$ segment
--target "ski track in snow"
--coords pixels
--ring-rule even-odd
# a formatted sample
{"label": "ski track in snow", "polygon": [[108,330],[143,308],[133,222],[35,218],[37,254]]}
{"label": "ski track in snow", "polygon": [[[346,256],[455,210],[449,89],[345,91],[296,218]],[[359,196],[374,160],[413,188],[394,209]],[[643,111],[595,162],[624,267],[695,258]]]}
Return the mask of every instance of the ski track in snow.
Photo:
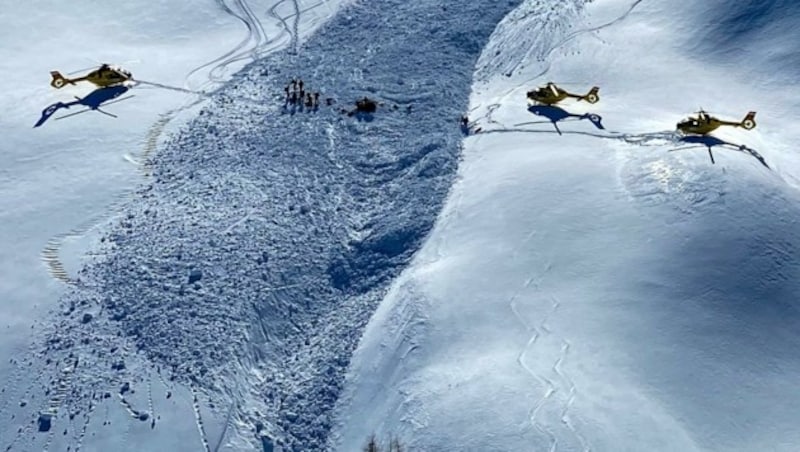
{"label": "ski track in snow", "polygon": [[[547,51],[544,57],[545,60],[551,56],[555,51],[561,49],[569,42],[582,35],[602,30],[619,23],[629,16],[643,0],[635,0],[627,10],[618,17],[606,23],[597,26],[580,29],[570,33],[555,45]],[[550,68],[549,62],[546,67],[539,73],[535,75],[526,81],[526,84],[538,79],[546,74]],[[517,66],[513,69],[516,70]]]}
{"label": "ski track in snow", "polygon": [[190,79],[197,73],[211,67],[200,87],[221,83],[225,80],[223,73],[228,66],[245,58],[255,57],[259,49],[272,43],[266,36],[262,24],[249,8],[246,0],[234,0],[234,8],[228,6],[225,0],[216,0],[220,7],[225,13],[240,21],[245,26],[247,33],[244,39],[223,55],[194,69],[187,74],[184,85],[186,89],[191,89]]}
{"label": "ski track in snow", "polygon": [[201,411],[199,398],[197,389],[191,386],[192,401],[192,405],[195,417],[195,421],[202,444],[205,452],[211,452],[211,450],[202,415]]}
{"label": "ski track in snow", "polygon": [[[502,75],[508,77],[525,69],[524,62],[533,61],[544,66],[519,85],[522,87],[543,77],[550,71],[552,55],[580,36],[599,31],[619,23],[628,17],[643,0],[635,0],[626,11],[616,18],[598,26],[582,28],[565,33],[578,20],[584,0],[575,0],[562,3],[561,8],[555,9],[538,0],[529,0],[526,5],[508,16],[498,28],[498,33],[501,37],[497,39],[487,48],[478,64],[476,72],[476,81],[485,82],[491,77]],[[505,103],[509,96],[517,92],[519,88],[511,88],[496,102],[496,108]],[[484,117],[487,122],[492,123],[490,104]],[[514,33],[504,33],[508,29],[512,29]],[[529,49],[524,51],[513,51],[520,48]],[[510,60],[506,60],[505,54],[511,55]],[[560,33],[565,35],[559,38]],[[479,109],[480,105],[473,108]]]}
{"label": "ski track in snow", "polygon": [[218,438],[213,448],[213,452],[218,452],[221,448],[227,435],[232,423],[234,414],[235,402],[236,401],[232,400],[227,411],[223,425],[223,429]]}
{"label": "ski track in snow", "polygon": [[[558,435],[549,427],[550,421],[541,418],[547,404],[557,404],[559,422],[565,426],[584,452],[592,451],[587,439],[576,428],[571,418],[570,410],[578,396],[577,388],[563,367],[572,346],[567,339],[559,336],[547,326],[548,320],[555,315],[560,305],[560,300],[551,298],[551,309],[542,316],[538,322],[527,320],[520,310],[520,303],[523,298],[522,292],[533,288],[538,295],[540,280],[550,269],[549,263],[544,271],[535,273],[524,282],[521,290],[510,298],[508,304],[515,317],[531,335],[518,356],[517,363],[542,387],[542,393],[529,412],[529,422],[534,429],[548,440],[550,452],[556,452],[559,448]],[[477,135],[497,133],[548,133],[586,135],[598,138],[619,140],[630,144],[647,146],[652,142],[662,145],[666,142],[677,143],[680,136],[671,132],[647,134],[623,134],[616,132],[601,133],[561,131],[556,126],[556,130],[523,129],[518,126],[532,123],[518,124],[511,128],[494,118],[495,112],[507,103],[510,97],[531,82],[547,74],[551,66],[550,58],[554,53],[579,36],[601,30],[619,23],[631,14],[642,0],[636,0],[621,16],[601,25],[571,31],[537,54],[534,59],[545,66],[520,85],[508,89],[492,104],[486,106],[482,121],[473,121],[481,124],[482,130]],[[533,53],[542,46],[533,45],[529,36],[532,28],[538,28],[538,39],[552,39],[560,30],[564,30],[563,22],[572,23],[580,11],[580,3],[567,3],[560,16],[553,17],[551,11],[545,6],[541,12],[535,3],[533,8],[520,7],[520,11],[512,13],[507,20],[511,27],[516,33],[498,40],[500,48],[510,45],[517,45],[513,41],[523,42],[531,48],[518,60],[504,63],[498,60],[502,53],[498,51],[477,71],[478,77],[489,78],[488,69],[508,77],[524,68],[522,63],[532,58]],[[526,361],[536,359],[536,346],[543,338],[550,336],[556,341],[560,350],[557,357],[548,370],[552,377],[531,367]],[[526,297],[530,303],[541,303],[541,296]],[[534,230],[524,241],[529,240],[535,234]],[[520,52],[509,52],[516,56]],[[478,104],[473,110],[482,108]],[[501,24],[499,32],[504,32]],[[488,125],[497,127],[492,129]]]}
{"label": "ski track in snow", "polygon": [[[538,320],[529,321],[522,313],[520,304],[523,299],[528,300],[527,305],[537,307],[543,298],[539,291],[540,280],[552,269],[548,263],[542,271],[537,271],[525,280],[520,290],[509,299],[508,306],[516,318],[531,335],[518,355],[517,362],[521,368],[533,378],[541,389],[541,396],[533,403],[528,415],[528,422],[548,443],[549,452],[556,452],[559,447],[558,436],[551,426],[551,421],[543,416],[548,405],[556,404],[560,419],[585,452],[591,450],[583,436],[575,428],[569,418],[569,411],[577,395],[577,389],[562,367],[569,350],[569,342],[555,334],[547,325],[548,320],[556,313],[560,303],[557,299],[552,299],[550,309],[542,314]],[[483,60],[476,73],[479,78],[488,78],[493,72],[510,76],[520,68],[523,62],[531,58],[532,53],[544,46],[535,44],[537,39],[541,42],[556,39],[555,43],[545,47],[546,51],[538,53],[536,59],[546,65],[537,77],[547,73],[550,64],[547,58],[581,32],[573,32],[559,40],[556,36],[577,16],[582,5],[578,2],[565,3],[565,9],[555,15],[551,9],[536,3],[527,2],[505,20],[516,33],[494,41],[501,43],[494,48],[502,48],[522,42],[529,47],[520,60],[504,63],[498,60],[502,51],[485,50],[485,54],[493,55],[488,63]],[[560,344],[560,352],[546,372],[534,368],[528,362],[537,363],[545,357],[536,354],[538,344],[546,337],[552,338]],[[510,88],[494,103],[485,107],[481,135],[493,132],[486,127],[491,124],[502,130],[509,130],[504,124],[494,119],[493,114],[506,103],[508,99],[519,88]],[[537,233],[534,229],[523,241],[527,242]],[[526,296],[522,293],[532,289],[535,293],[531,296]],[[501,36],[505,29],[502,23],[497,32]],[[533,27],[537,33],[531,33]],[[510,52],[513,56],[519,52]]]}
{"label": "ski track in snow", "polygon": [[[533,428],[549,439],[551,452],[558,450],[557,436],[548,426],[548,420],[540,420],[540,414],[549,402],[559,403],[559,421],[564,424],[571,434],[579,443],[584,452],[592,450],[586,439],[575,427],[570,419],[570,410],[577,396],[577,388],[562,367],[567,358],[571,346],[568,340],[556,334],[548,325],[548,321],[556,314],[561,303],[557,298],[550,298],[550,309],[545,312],[538,321],[529,321],[520,310],[520,300],[529,299],[529,305],[541,303],[542,297],[538,291],[543,277],[552,270],[548,263],[542,271],[538,271],[524,282],[519,292],[511,297],[508,304],[510,309],[523,326],[531,335],[518,356],[517,363],[542,386],[542,395],[534,404],[529,413],[529,420]],[[528,359],[538,361],[536,354],[536,346],[544,337],[551,337],[560,345],[560,353],[549,368],[554,378],[535,370],[527,363]],[[523,291],[534,290],[534,296],[524,296]],[[535,233],[531,233],[525,240],[529,240]]]}

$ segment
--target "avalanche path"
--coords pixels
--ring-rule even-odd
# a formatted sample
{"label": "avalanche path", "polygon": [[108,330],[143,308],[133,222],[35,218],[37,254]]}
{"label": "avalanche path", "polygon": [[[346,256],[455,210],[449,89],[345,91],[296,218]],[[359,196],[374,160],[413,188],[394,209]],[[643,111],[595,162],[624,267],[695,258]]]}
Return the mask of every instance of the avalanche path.
{"label": "avalanche path", "polygon": [[[78,412],[97,408],[96,400],[117,392],[131,415],[145,421],[151,412],[130,405],[128,392],[151,393],[149,386],[136,386],[153,371],[167,387],[176,382],[190,387],[204,449],[219,449],[225,438],[235,437],[253,448],[278,444],[293,452],[324,449],[332,414],[353,349],[378,302],[431,229],[455,176],[462,137],[457,118],[467,110],[475,62],[496,25],[518,2],[479,0],[465,3],[452,0],[376,0],[347,7],[295,51],[291,48],[248,65],[212,97],[201,112],[147,161],[152,177],[103,236],[90,261],[63,300],[63,308],[32,358],[43,370],[33,379],[58,393],[31,405],[32,420],[43,410],[48,430],[59,431]],[[321,93],[318,109],[285,105],[283,87],[295,76],[304,80],[306,90]],[[199,400],[205,396],[226,424],[217,438],[205,428]],[[375,114],[348,116],[339,111],[365,95],[381,102]]]}

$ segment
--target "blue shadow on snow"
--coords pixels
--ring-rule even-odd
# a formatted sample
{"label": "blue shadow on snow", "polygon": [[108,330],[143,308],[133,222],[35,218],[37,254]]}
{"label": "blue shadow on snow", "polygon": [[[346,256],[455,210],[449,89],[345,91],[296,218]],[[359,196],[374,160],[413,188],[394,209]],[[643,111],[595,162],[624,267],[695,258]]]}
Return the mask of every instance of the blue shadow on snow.
{"label": "blue shadow on snow", "polygon": [[710,135],[688,135],[681,138],[680,142],[689,144],[690,145],[673,149],[670,152],[681,150],[687,150],[702,146],[707,148],[712,163],[715,163],[714,157],[712,151],[714,147],[729,149],[746,153],[750,155],[760,162],[765,167],[770,169],[764,158],[755,150],[744,145],[739,145],[725,141]]}
{"label": "blue shadow on snow", "polygon": [[[128,99],[134,96],[129,96],[119,99],[117,98],[127,92],[130,88],[121,85],[98,88],[82,98],[75,96],[75,101],[65,103],[60,101],[52,104],[43,109],[40,118],[33,127],[39,127],[49,120],[51,116],[61,109],[68,109],[76,104],[87,108],[84,109],[55,119],[61,119],[89,111],[94,110],[112,117],[117,116],[99,109],[102,106]],[[112,99],[117,99],[110,103]]]}
{"label": "blue shadow on snow", "polygon": [[558,123],[567,120],[588,120],[598,129],[604,130],[605,128],[602,123],[602,117],[593,113],[577,114],[570,113],[562,108],[551,105],[533,105],[528,107],[528,111],[538,116],[546,117],[553,125],[560,136],[562,133],[558,127]]}

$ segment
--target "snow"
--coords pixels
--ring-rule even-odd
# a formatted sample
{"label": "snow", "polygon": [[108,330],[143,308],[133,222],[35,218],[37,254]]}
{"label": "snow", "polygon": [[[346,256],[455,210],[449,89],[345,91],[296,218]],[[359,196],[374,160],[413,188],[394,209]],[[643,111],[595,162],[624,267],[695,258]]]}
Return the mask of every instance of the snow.
{"label": "snow", "polygon": [[[331,414],[351,352],[363,327],[389,283],[406,264],[432,226],[454,174],[462,137],[456,121],[466,108],[473,66],[485,40],[511,5],[486,11],[485,4],[409,3],[389,0],[356,5],[336,17],[301,47],[293,38],[285,50],[248,66],[218,91],[201,96],[208,100],[188,123],[154,152],[128,158],[141,163],[149,179],[92,238],[91,257],[85,259],[61,303],[57,319],[44,325],[31,353],[15,369],[9,405],[20,392],[32,400],[20,413],[22,423],[43,413],[53,422],[45,433],[12,422],[7,428],[12,449],[67,446],[102,449],[133,440],[147,448],[172,428],[187,436],[192,419],[198,433],[185,441],[206,450],[266,448],[280,442],[285,450],[315,450],[325,446]],[[292,77],[304,78],[306,90],[320,91],[325,102],[313,109],[284,104],[283,88]],[[342,115],[339,111],[366,94],[381,101],[377,114]],[[185,88],[141,76],[139,89],[157,88],[194,95],[199,88],[187,81]],[[192,398],[165,398],[163,387],[176,394],[179,388],[188,388]],[[164,413],[185,413],[177,426],[162,423]],[[36,376],[26,383],[27,369],[36,369]],[[412,36],[431,36],[422,46]],[[98,423],[116,426],[97,432]],[[150,427],[152,434],[144,437],[142,424]],[[158,399],[171,401],[159,408]]]}
{"label": "snow", "polygon": [[[68,2],[21,2],[3,9],[0,31],[0,69],[6,88],[0,94],[4,112],[0,124],[5,136],[0,146],[5,163],[0,166],[0,300],[0,319],[4,320],[0,342],[0,374],[4,383],[0,411],[12,417],[0,434],[4,445],[14,444],[13,450],[34,450],[66,444],[86,449],[109,450],[111,445],[124,444],[126,429],[150,428],[147,422],[130,422],[120,404],[105,402],[106,415],[119,420],[110,431],[95,423],[104,416],[93,417],[85,428],[77,424],[62,436],[63,417],[55,416],[51,434],[33,434],[28,431],[37,427],[13,419],[37,419],[48,377],[31,378],[39,373],[39,342],[57,319],[49,314],[67,284],[74,284],[85,257],[109,217],[114,216],[148,169],[140,165],[166,135],[194,111],[190,106],[203,97],[193,93],[215,90],[248,61],[285,46],[297,46],[336,12],[345,1],[205,1],[184,4],[136,1],[101,3],[80,0]],[[90,94],[92,87],[80,84],[57,90],[48,87],[50,70],[86,72],[100,62],[117,63],[130,70],[137,80],[146,81],[128,92],[136,97],[104,108],[119,117],[115,119],[93,111],[57,121],[58,116],[76,111],[76,107],[59,111],[38,128],[33,128],[46,106]],[[197,427],[185,398],[175,396],[165,403],[156,402],[162,421],[171,426],[166,435],[152,434],[136,440],[146,450],[159,449],[158,445],[181,444],[196,451]],[[81,310],[76,319],[82,321],[85,313]],[[83,442],[84,436],[98,442]]]}
{"label": "snow", "polygon": [[[483,131],[467,140],[458,179],[432,233],[410,267],[397,280],[368,325],[352,361],[333,436],[339,450],[357,450],[367,435],[398,436],[413,450],[794,450],[799,440],[796,428],[798,354],[797,249],[796,131],[785,119],[796,114],[796,67],[784,58],[747,59],[761,48],[787,49],[797,35],[770,33],[772,23],[793,24],[795,7],[776,2],[736,4],[658,1],[607,1],[554,9],[546,2],[526,2],[498,26],[476,69],[471,118]],[[717,165],[711,165],[705,147],[669,152],[685,145],[672,132],[675,122],[700,107],[734,120],[755,109],[759,125],[754,131],[719,130],[718,138],[759,152],[772,172],[750,154],[714,145]],[[549,120],[526,111],[525,91],[551,80],[579,93],[598,84],[601,100],[597,105],[564,102],[566,113],[601,115],[604,131],[586,121],[561,121],[559,135]],[[756,18],[742,28],[761,39],[735,41],[730,25],[710,30],[708,25]],[[501,52],[515,45],[527,51]]]}
{"label": "snow", "polygon": [[[230,441],[251,446],[258,434],[288,450],[318,450],[326,444],[330,416],[349,357],[363,327],[392,278],[402,269],[431,227],[454,176],[462,136],[456,121],[466,108],[474,64],[485,40],[505,11],[496,7],[490,15],[480,3],[449,14],[454,5],[431,2],[409,4],[395,0],[356,5],[333,19],[297,52],[284,52],[252,64],[235,76],[185,128],[152,157],[152,181],[137,192],[137,200],[103,238],[102,255],[80,274],[84,283],[66,298],[78,306],[100,306],[107,313],[88,328],[76,323],[54,334],[57,338],[94,337],[103,342],[127,344],[153,362],[158,374],[209,395],[219,416],[232,403]],[[57,353],[78,353],[93,366],[79,377],[83,387],[95,388],[98,373],[107,381],[130,377],[92,370],[108,367],[108,356],[94,352],[94,347],[68,346]],[[285,104],[284,88],[292,77],[303,78],[306,90],[321,92],[321,106],[311,109]],[[338,111],[366,94],[380,100],[378,113],[350,116]],[[424,45],[406,37],[417,35],[432,36]],[[471,35],[463,36],[464,23],[470,23]],[[382,24],[383,32],[375,33],[374,24]]]}
{"label": "snow", "polygon": [[[649,0],[400,1],[244,1],[93,3],[83,0],[17,5],[4,11],[0,72],[10,89],[2,92],[5,165],[0,168],[1,317],[7,326],[0,340],[0,412],[8,418],[0,432],[6,450],[359,450],[369,436],[401,438],[409,450],[790,450],[797,442],[798,313],[797,308],[797,132],[788,119],[797,115],[797,7],[792,2]],[[91,93],[90,87],[46,88],[48,71],[78,69],[77,59],[116,62],[131,70],[139,84],[123,94],[136,96],[104,108],[120,118],[90,112],[33,126],[46,106]],[[700,107],[729,120],[758,110],[756,130],[720,129],[715,140],[686,140],[674,133],[675,123]],[[600,85],[599,104],[567,101],[559,108],[527,107],[525,92],[549,80],[579,94]],[[323,95],[318,108],[286,105],[282,89],[295,76]],[[381,101],[376,114],[340,114],[363,95]],[[464,139],[457,118],[466,111],[477,133]]]}

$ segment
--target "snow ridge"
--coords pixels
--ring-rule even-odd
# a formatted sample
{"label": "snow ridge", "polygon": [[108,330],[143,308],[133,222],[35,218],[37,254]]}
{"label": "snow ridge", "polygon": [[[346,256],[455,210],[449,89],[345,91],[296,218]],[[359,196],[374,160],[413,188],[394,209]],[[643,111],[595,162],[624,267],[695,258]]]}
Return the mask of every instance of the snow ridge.
{"label": "snow ridge", "polygon": [[[210,98],[210,102],[186,128],[144,162],[152,177],[104,237],[95,261],[86,267],[65,298],[61,324],[51,329],[38,355],[58,360],[73,355],[78,362],[67,396],[58,401],[63,410],[92,410],[91,401],[106,392],[147,383],[147,372],[129,364],[146,357],[159,377],[190,386],[204,448],[218,448],[223,438],[208,437],[197,402],[202,395],[234,418],[222,435],[252,438],[256,431],[267,443],[281,442],[286,450],[319,450],[326,444],[330,412],[338,396],[349,357],[378,301],[430,230],[453,179],[462,140],[457,118],[466,110],[475,61],[496,24],[515,4],[484,0],[475,2],[382,0],[356,5],[341,13],[296,52],[290,50],[253,63]],[[303,78],[306,90],[322,92],[319,108],[284,105],[283,87],[293,77]],[[338,111],[365,94],[382,102],[376,114],[350,117]],[[245,46],[216,65],[247,51]],[[37,381],[46,385],[47,373]]]}

